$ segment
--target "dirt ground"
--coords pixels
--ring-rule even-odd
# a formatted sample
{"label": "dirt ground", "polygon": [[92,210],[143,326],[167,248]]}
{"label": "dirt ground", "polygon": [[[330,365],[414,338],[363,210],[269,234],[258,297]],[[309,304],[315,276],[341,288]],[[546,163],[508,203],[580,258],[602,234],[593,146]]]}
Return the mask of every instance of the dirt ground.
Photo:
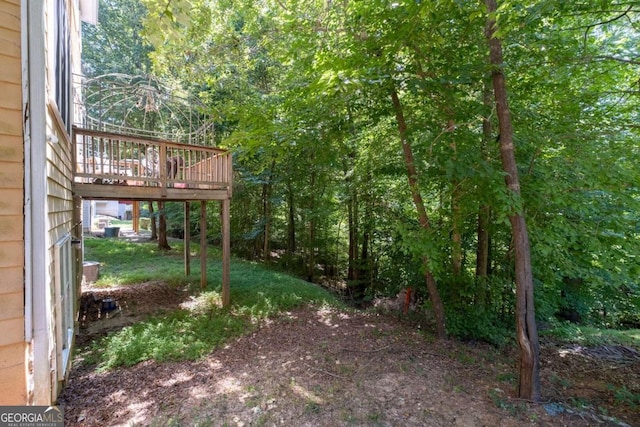
{"label": "dirt ground", "polygon": [[[640,353],[635,349],[624,347],[583,348],[545,342],[541,356],[543,403],[530,403],[513,398],[516,381],[514,350],[502,351],[481,343],[437,342],[420,331],[416,322],[392,313],[343,311],[304,307],[265,324],[252,333],[231,342],[199,361],[173,363],[145,362],[130,368],[121,368],[103,373],[77,359],[59,402],[65,408],[65,426],[429,426],[640,426],[640,407],[624,401],[625,390],[635,397],[640,391]],[[178,308],[189,296],[187,292],[170,289],[159,282],[106,290],[89,289],[84,293],[79,346],[86,345],[97,337],[147,316]],[[121,308],[107,313],[101,311],[101,299],[114,298]]]}

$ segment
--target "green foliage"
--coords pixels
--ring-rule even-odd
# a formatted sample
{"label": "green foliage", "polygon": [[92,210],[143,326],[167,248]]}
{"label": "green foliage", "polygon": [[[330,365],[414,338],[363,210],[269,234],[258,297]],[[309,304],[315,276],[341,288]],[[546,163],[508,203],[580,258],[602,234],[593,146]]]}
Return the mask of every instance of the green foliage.
{"label": "green foliage", "polygon": [[622,345],[636,348],[640,348],[640,329],[619,330],[599,328],[595,328],[590,326],[582,326],[566,322],[557,324],[554,328],[541,332],[541,336],[547,335],[559,340],[571,343],[579,343],[586,346],[615,345]]}
{"label": "green foliage", "polygon": [[[640,187],[637,78],[639,12],[631,10],[621,15],[616,2],[502,2],[496,17],[505,48],[503,69],[508,79],[522,194],[519,198],[505,188],[498,147],[494,106],[487,85],[486,11],[473,2],[304,2],[296,0],[268,1],[143,0],[148,11],[126,12],[138,4],[103,0],[110,27],[121,28],[130,18],[144,16],[144,36],[153,46],[154,71],[196,93],[215,112],[218,143],[234,150],[235,173],[232,225],[233,251],[251,259],[268,259],[311,280],[328,274],[327,265],[342,279],[357,265],[366,296],[424,283],[421,259],[428,256],[452,319],[448,321],[450,333],[500,342],[504,326],[513,319],[513,252],[508,215],[519,211],[526,215],[531,243],[538,319],[553,323],[562,309],[578,313],[582,322],[607,327],[633,327],[639,324]],[[427,233],[419,227],[408,186],[396,121],[389,94],[390,84],[397,88],[407,119],[407,135],[414,152],[420,190],[433,228]],[[477,243],[478,213],[481,206],[490,209],[490,276],[485,284],[474,278]],[[85,54],[95,69],[109,69],[120,60],[106,39],[88,32]],[[124,58],[122,71],[147,69],[148,46],[140,42],[138,30],[130,54],[141,65],[135,68]],[[462,278],[453,277],[453,230],[461,235]],[[215,208],[209,212],[209,240],[218,239],[219,221]],[[166,207],[176,236],[180,235],[182,212]],[[116,35],[114,46],[134,34],[128,30]],[[266,299],[257,312],[271,311]],[[107,260],[104,271],[108,275],[112,266]],[[150,277],[141,267],[139,277]]]}
{"label": "green foliage", "polygon": [[244,319],[232,316],[222,311],[216,314],[194,316],[187,311],[179,310],[169,315],[150,319],[127,327],[96,342],[92,345],[90,358],[98,362],[99,369],[106,370],[120,366],[131,366],[146,360],[154,360],[160,362],[174,360],[196,360],[234,336],[239,336],[247,330]]}
{"label": "green foliage", "polygon": [[83,73],[90,77],[98,76],[111,73],[120,73],[132,75],[140,75],[150,73],[151,69],[149,55],[153,48],[143,40],[141,34],[147,11],[140,0],[99,0],[99,21],[97,26],[82,23],[83,61]]}
{"label": "green foliage", "polygon": [[513,338],[513,328],[510,321],[501,317],[498,313],[487,311],[482,308],[477,308],[469,307],[465,310],[447,309],[447,332],[452,335],[464,340],[473,340],[486,342],[499,347],[503,347],[511,342]]}
{"label": "green foliage", "polygon": [[151,219],[149,218],[141,218],[143,217],[139,218],[139,227],[144,230],[150,230],[151,226]]}
{"label": "green foliage", "polygon": [[636,408],[640,406],[640,393],[635,393],[627,389],[626,384],[621,387],[616,387],[609,384],[608,389],[613,393],[616,404],[624,405],[628,406],[632,408]]}

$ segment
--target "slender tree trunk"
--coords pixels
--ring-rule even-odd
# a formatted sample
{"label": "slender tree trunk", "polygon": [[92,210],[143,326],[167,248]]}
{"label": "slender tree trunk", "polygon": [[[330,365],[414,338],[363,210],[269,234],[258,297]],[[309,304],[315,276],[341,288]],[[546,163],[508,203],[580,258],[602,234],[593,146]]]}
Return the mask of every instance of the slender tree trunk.
{"label": "slender tree trunk", "polygon": [[[395,112],[398,125],[398,129],[403,151],[404,158],[407,169],[409,186],[415,206],[417,210],[419,222],[422,228],[428,231],[431,227],[424,203],[418,187],[417,170],[415,166],[412,149],[408,141],[407,134],[407,127],[402,106],[395,87],[391,87],[391,97]],[[436,334],[439,339],[446,339],[445,314],[444,307],[437,288],[437,283],[430,269],[428,256],[424,256],[422,260],[423,264],[425,280],[430,299],[432,303],[436,322]]]}
{"label": "slender tree trunk", "polygon": [[263,185],[263,217],[264,225],[263,242],[262,253],[264,262],[269,262],[271,258],[270,242],[271,222],[271,196],[274,177],[274,172],[276,164],[276,160],[274,159],[271,164],[268,180]]}
{"label": "slender tree trunk", "polygon": [[[451,182],[451,208],[452,224],[451,249],[452,271],[453,283],[456,287],[456,295],[460,295],[459,289],[460,281],[460,277],[462,274],[462,256],[461,209],[460,202],[462,195],[460,180],[455,175]],[[450,144],[453,151],[453,160],[457,161],[457,148],[455,140]],[[454,130],[455,126],[454,120],[449,120],[447,124],[448,129]]]}
{"label": "slender tree trunk", "polygon": [[[491,210],[489,206],[485,204],[480,206],[478,213],[477,242],[476,261],[476,277],[485,278],[489,275],[489,229]],[[488,113],[483,119],[483,134],[481,148],[481,155],[484,161],[488,160],[488,149],[489,143],[492,139],[493,127]],[[483,93],[483,103],[490,111],[491,107],[493,91],[491,89],[491,82],[485,82],[485,89]],[[484,301],[485,288],[484,288],[477,294],[482,296],[481,300]]]}
{"label": "slender tree trunk", "polygon": [[171,248],[168,242],[167,235],[167,225],[165,209],[165,202],[158,201],[159,216],[158,237],[158,248],[161,250],[170,250]]}
{"label": "slender tree trunk", "polygon": [[[365,193],[364,208],[365,208],[362,237],[361,254],[358,266],[359,273],[358,276],[361,279],[365,278],[369,286],[372,282],[372,264],[369,257],[372,230],[373,226],[372,220],[373,210],[371,197],[369,193]],[[372,178],[368,172],[367,177],[369,183]]]}
{"label": "slender tree trunk", "polygon": [[296,226],[295,215],[295,199],[293,189],[290,181],[287,183],[288,203],[288,213],[287,236],[287,250],[291,258],[296,251],[296,234],[295,230]]}
{"label": "slender tree trunk", "polygon": [[270,249],[269,245],[270,237],[270,229],[271,225],[270,218],[271,214],[270,195],[270,184],[266,183],[263,186],[263,192],[262,196],[263,200],[263,220],[264,226],[263,230],[262,253],[262,257],[264,262],[269,262],[270,258]]}
{"label": "slender tree trunk", "polygon": [[[358,206],[357,193],[351,188],[349,189],[350,195],[348,203],[349,240],[349,248],[348,253],[349,257],[348,262],[348,272],[347,279],[351,281],[354,280],[359,280],[358,267]],[[349,181],[349,186],[351,187],[351,183]]]}
{"label": "slender tree trunk", "polygon": [[153,201],[149,201],[148,204],[148,208],[150,220],[150,224],[151,232],[150,240],[157,240],[158,238],[157,228],[156,217],[155,215]]}
{"label": "slender tree trunk", "polygon": [[476,277],[483,278],[487,278],[489,271],[489,234],[488,230],[490,222],[490,207],[485,205],[484,205],[479,208],[478,214],[477,245],[476,270]]}
{"label": "slender tree trunk", "polygon": [[311,170],[310,177],[310,186],[312,193],[310,198],[309,217],[308,228],[309,226],[309,238],[307,250],[307,281],[313,282],[315,274],[315,255],[316,227],[315,200],[316,172]]}
{"label": "slender tree trunk", "polygon": [[[523,213],[514,212],[510,216],[510,220],[515,247],[516,309],[516,330],[519,349],[519,385],[518,394],[520,398],[536,401],[540,400],[539,355],[539,345],[535,315],[533,284],[529,242],[526,221]],[[489,17],[487,25],[487,35],[490,51],[490,61],[493,68],[492,77],[500,131],[500,148],[502,162],[507,188],[514,193],[520,195],[520,187],[514,148],[513,133],[507,97],[506,80],[503,69],[502,41],[495,36],[496,24],[494,16],[497,9],[497,0],[485,0]]]}
{"label": "slender tree trunk", "polygon": [[[477,225],[476,271],[477,285],[475,292],[475,299],[478,306],[485,307],[489,299],[488,292],[488,284],[486,279],[490,273],[490,240],[489,227],[491,219],[491,207],[487,204],[483,204],[478,208]],[[484,84],[483,99],[483,103],[487,109],[487,113],[483,119],[483,134],[480,147],[482,160],[489,161],[490,157],[488,149],[493,138],[493,127],[490,116],[493,102],[493,91],[491,87],[491,79],[489,75]]]}
{"label": "slender tree trunk", "polygon": [[462,274],[462,258],[463,250],[462,252],[461,213],[460,200],[461,196],[459,188],[460,183],[457,179],[452,182],[453,189],[452,194],[452,253],[452,272],[455,284],[458,285]]}

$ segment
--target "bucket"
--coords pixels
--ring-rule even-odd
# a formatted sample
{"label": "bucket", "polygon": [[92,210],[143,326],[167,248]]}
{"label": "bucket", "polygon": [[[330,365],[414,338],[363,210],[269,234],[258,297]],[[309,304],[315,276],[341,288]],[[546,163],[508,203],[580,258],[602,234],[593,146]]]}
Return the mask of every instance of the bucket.
{"label": "bucket", "polygon": [[120,227],[105,227],[104,232],[104,236],[107,237],[118,237],[119,235]]}
{"label": "bucket", "polygon": [[116,301],[112,298],[106,298],[102,300],[102,311],[106,312],[115,310],[117,308]]}
{"label": "bucket", "polygon": [[100,266],[99,262],[93,261],[84,261],[83,264],[83,274],[85,282],[88,283],[97,281],[99,273],[99,266]]}

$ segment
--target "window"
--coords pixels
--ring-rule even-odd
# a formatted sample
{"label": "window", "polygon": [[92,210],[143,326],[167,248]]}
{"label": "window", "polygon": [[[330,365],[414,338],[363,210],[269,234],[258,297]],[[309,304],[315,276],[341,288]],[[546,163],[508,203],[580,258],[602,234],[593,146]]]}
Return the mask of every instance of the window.
{"label": "window", "polygon": [[55,85],[56,95],[55,100],[61,117],[66,127],[68,133],[71,134],[71,127],[72,123],[71,118],[71,77],[70,36],[70,28],[66,4],[65,0],[56,0],[55,7],[55,21],[56,25],[55,30],[55,62]]}
{"label": "window", "polygon": [[73,257],[72,243],[71,235],[68,233],[55,244],[55,280],[56,294],[55,307],[57,362],[58,380],[64,380],[69,363],[69,361],[74,334],[74,310],[75,294],[74,290]]}

